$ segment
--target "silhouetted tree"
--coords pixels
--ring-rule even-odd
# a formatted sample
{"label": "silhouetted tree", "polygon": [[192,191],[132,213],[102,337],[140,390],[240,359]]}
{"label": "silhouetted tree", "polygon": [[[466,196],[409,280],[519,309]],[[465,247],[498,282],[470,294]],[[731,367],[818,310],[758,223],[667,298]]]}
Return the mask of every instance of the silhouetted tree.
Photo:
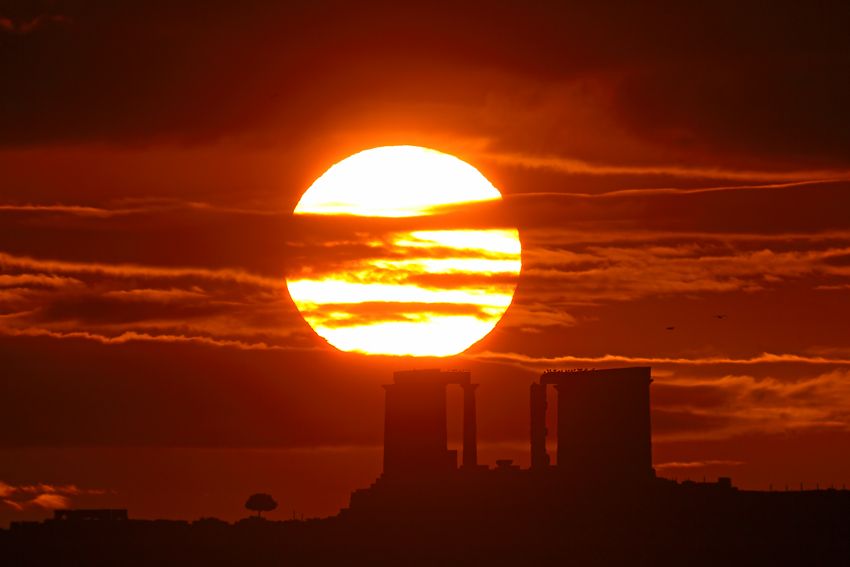
{"label": "silhouetted tree", "polygon": [[246,509],[257,512],[257,518],[261,517],[262,512],[268,512],[277,508],[277,503],[270,494],[263,493],[256,493],[249,497],[245,504]]}

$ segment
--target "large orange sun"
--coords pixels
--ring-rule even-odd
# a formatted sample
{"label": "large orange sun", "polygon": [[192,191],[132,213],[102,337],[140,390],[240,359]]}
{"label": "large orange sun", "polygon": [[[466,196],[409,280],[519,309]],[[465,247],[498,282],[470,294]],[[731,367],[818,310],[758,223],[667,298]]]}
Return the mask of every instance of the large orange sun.
{"label": "large orange sun", "polygon": [[[411,146],[391,146],[364,150],[332,166],[305,192],[293,213],[331,231],[318,247],[314,243],[299,269],[287,277],[288,290],[302,316],[321,337],[340,350],[372,354],[429,356],[450,356],[464,351],[492,330],[511,303],[521,265],[521,245],[516,228],[488,224],[475,215],[483,206],[501,203],[501,194],[477,169],[456,157],[430,149]],[[466,217],[456,214],[465,208],[471,211]]]}

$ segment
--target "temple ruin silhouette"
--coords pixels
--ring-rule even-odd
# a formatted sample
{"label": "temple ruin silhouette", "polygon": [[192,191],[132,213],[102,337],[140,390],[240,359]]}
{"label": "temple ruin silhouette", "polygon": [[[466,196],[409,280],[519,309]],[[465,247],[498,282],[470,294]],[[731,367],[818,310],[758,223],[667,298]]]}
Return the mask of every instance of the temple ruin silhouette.
{"label": "temple ruin silhouette", "polygon": [[650,367],[637,367],[600,370],[548,371],[542,375],[539,382],[530,385],[531,468],[538,469],[551,466],[546,449],[546,429],[547,387],[552,385],[558,394],[557,419],[557,467],[561,472],[586,481],[629,479],[637,480],[654,477],[652,466],[649,387],[652,381]]}
{"label": "temple ruin silhouette", "polygon": [[[128,519],[126,510],[56,511],[54,518],[41,522],[16,522],[9,531],[0,530],[0,554],[16,565],[69,564],[102,565],[361,565],[378,566],[453,565],[642,565],[663,566],[850,565],[850,491],[829,489],[771,492],[737,490],[728,477],[711,482],[676,481],[656,476],[652,463],[650,404],[651,368],[548,370],[529,386],[529,468],[522,468],[503,458],[492,467],[478,463],[476,389],[469,372],[432,370],[399,371],[385,387],[383,471],[371,486],[353,491],[348,506],[334,517],[276,522],[252,517],[232,524],[209,518],[191,522]],[[457,385],[463,394],[461,455],[449,448],[447,391]],[[548,453],[547,408],[550,395],[557,394],[554,464]]]}
{"label": "temple ruin silhouette", "polygon": [[[652,466],[649,387],[652,380],[649,366],[600,370],[547,371],[530,388],[530,438],[531,469],[540,470],[551,466],[546,447],[547,389],[552,385],[558,394],[557,469],[562,473],[589,481],[609,479],[638,479],[654,477]],[[454,470],[458,467],[456,452],[448,450],[446,388],[450,385],[459,385],[463,392],[463,426],[462,469],[479,468],[477,456],[476,391],[478,384],[471,383],[471,373],[461,371],[415,370],[395,372],[393,383],[384,386],[386,393],[384,451],[384,475],[422,476]]]}
{"label": "temple ruin silhouette", "polygon": [[[650,401],[651,368],[647,367],[610,369],[549,370],[529,387],[530,468],[522,469],[506,459],[497,460],[495,468],[479,465],[477,457],[476,388],[469,372],[432,370],[399,371],[394,374],[393,382],[384,386],[386,392],[383,473],[371,487],[353,492],[348,513],[390,514],[397,505],[424,514],[441,509],[462,508],[466,513],[477,510],[488,514],[494,504],[500,507],[510,501],[519,509],[526,509],[558,495],[618,491],[636,491],[657,481],[652,464]],[[462,459],[459,466],[457,452],[448,448],[447,421],[447,387],[456,385],[463,390],[463,412]],[[547,411],[549,390],[557,392],[557,459],[553,465],[547,450]],[[724,478],[723,487],[732,485]]]}
{"label": "temple ruin silhouette", "polygon": [[463,468],[473,468],[477,466],[477,436],[475,391],[478,385],[471,383],[470,372],[444,372],[437,370],[413,370],[394,373],[394,383],[383,386],[386,392],[383,472],[387,475],[427,475],[457,469],[457,452],[448,450],[446,387],[451,384],[459,385],[463,391]]}

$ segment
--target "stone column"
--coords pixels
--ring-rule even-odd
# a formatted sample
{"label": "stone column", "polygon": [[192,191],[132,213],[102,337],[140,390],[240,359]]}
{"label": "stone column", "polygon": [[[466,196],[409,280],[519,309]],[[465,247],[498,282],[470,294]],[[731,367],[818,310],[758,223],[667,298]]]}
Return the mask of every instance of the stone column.
{"label": "stone column", "polygon": [[463,390],[463,455],[462,459],[464,468],[477,468],[477,421],[475,392],[479,384],[463,383],[461,386]]}
{"label": "stone column", "polygon": [[540,384],[532,383],[530,386],[530,418],[531,464],[531,469],[544,469],[548,467],[550,463],[549,456],[546,449],[546,438],[547,434],[546,425],[546,410],[547,406],[546,393],[546,384]]}

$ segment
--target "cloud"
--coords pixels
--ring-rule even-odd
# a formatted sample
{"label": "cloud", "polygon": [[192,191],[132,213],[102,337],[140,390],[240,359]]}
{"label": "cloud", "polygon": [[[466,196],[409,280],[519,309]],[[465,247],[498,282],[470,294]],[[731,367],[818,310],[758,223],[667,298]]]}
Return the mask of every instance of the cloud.
{"label": "cloud", "polygon": [[[839,172],[832,176],[810,175],[812,176],[800,175],[800,181],[791,181],[780,183],[767,183],[743,185],[724,185],[708,187],[673,187],[626,189],[620,189],[594,194],[571,194],[576,196],[580,195],[591,199],[605,199],[640,196],[686,196],[715,193],[767,191],[798,188],[804,190],[809,187],[834,184],[839,181],[846,181],[850,175],[850,171],[845,172]],[[558,195],[550,193],[546,196]]]}
{"label": "cloud", "polygon": [[[766,181],[783,182],[829,180],[850,180],[850,169],[792,170],[788,171],[776,170],[751,170],[714,167],[659,165],[629,165],[595,164],[580,159],[552,156],[538,156],[515,153],[484,152],[478,157],[499,163],[529,168],[554,170],[561,173],[572,174],[609,176],[666,176],[680,178],[695,178],[740,181]],[[624,192],[615,192],[621,194],[631,194]]]}
{"label": "cloud", "polygon": [[[790,161],[813,168],[811,155],[826,154],[846,166],[845,74],[847,38],[839,24],[846,21],[847,9],[838,3],[794,8],[772,7],[767,26],[763,11],[736,5],[733,19],[726,4],[711,8],[540,4],[534,7],[511,1],[488,7],[478,1],[454,7],[449,27],[438,11],[409,6],[390,11],[340,2],[293,11],[259,2],[247,7],[205,6],[206,19],[198,21],[196,6],[167,11],[136,1],[130,9],[106,3],[67,15],[75,22],[61,33],[15,38],[17,50],[4,75],[20,77],[3,92],[4,143],[13,144],[93,141],[118,143],[167,139],[194,142],[259,131],[261,139],[332,140],[345,134],[362,141],[414,135],[423,138],[441,122],[456,123],[446,140],[462,134],[495,139],[497,151],[511,155],[575,155],[579,163],[647,162],[646,158],[667,155],[671,163],[702,163],[707,170],[761,172],[746,162],[781,169]],[[228,57],[212,62],[199,55],[221,46],[220,28],[229,29]],[[3,30],[19,29],[30,17],[4,18]],[[268,58],[252,66],[241,64],[261,46]],[[326,47],[307,51],[298,48],[307,42]],[[63,100],[48,95],[57,92],[78,93]],[[41,62],[42,73],[24,73]],[[701,73],[691,73],[694,60],[700,62]],[[107,55],[97,48],[106,43],[112,48]],[[347,93],[343,102],[327,93]],[[320,16],[324,26],[311,26]]]}
{"label": "cloud", "polygon": [[0,332],[8,336],[38,336],[87,339],[107,344],[119,344],[130,341],[191,342],[244,349],[283,348],[281,344],[290,345],[294,334],[308,330],[286,295],[283,279],[270,278],[240,269],[215,269],[153,266],[39,259],[0,252]]}
{"label": "cloud", "polygon": [[[664,146],[678,143],[693,148],[694,153],[717,148],[722,143],[728,153],[767,156],[787,155],[795,161],[812,163],[839,162],[850,141],[846,129],[844,110],[850,87],[846,81],[836,79],[848,70],[848,60],[839,50],[830,50],[822,41],[815,40],[807,45],[792,41],[785,47],[797,53],[773,57],[758,55],[718,58],[701,66],[700,72],[682,81],[683,74],[690,67],[683,61],[668,61],[632,74],[620,83],[612,106],[621,123],[628,131],[641,133],[647,143]],[[829,7],[811,14],[815,18],[828,18]],[[823,20],[823,29],[829,37],[829,23]],[[847,16],[846,6],[842,8],[842,18]],[[798,30],[806,25],[795,25]],[[717,45],[706,40],[706,45]]]}
{"label": "cloud", "polygon": [[[850,267],[841,262],[850,252],[850,231],[831,230],[814,233],[752,234],[619,229],[577,230],[547,227],[523,231],[523,266],[519,289],[502,327],[535,332],[548,327],[567,328],[593,317],[585,309],[606,302],[638,301],[647,298],[754,292],[802,283],[819,290],[842,289],[850,275]],[[307,330],[286,297],[283,274],[278,279],[240,268],[167,267],[132,263],[92,262],[46,259],[0,252],[0,287],[5,288],[0,298],[8,312],[30,314],[19,319],[18,326],[117,337],[126,332],[170,336],[206,336],[224,340],[272,344],[295,329]],[[293,246],[287,261],[312,279],[333,272],[355,282],[370,280],[434,290],[453,288],[486,288],[506,294],[514,287],[511,274],[436,273],[429,262],[454,262],[481,255],[481,251],[433,247],[394,245],[405,234],[398,225],[387,225],[386,229],[352,237],[348,227],[338,235],[341,239]],[[622,199],[623,195],[583,199],[596,202]],[[506,255],[487,252],[484,257],[500,260]],[[748,187],[740,190],[768,193],[769,189]],[[357,320],[369,316],[361,309]],[[725,193],[717,187],[707,193]]]}
{"label": "cloud", "polygon": [[195,336],[141,333],[128,331],[115,336],[109,336],[83,331],[75,331],[63,332],[40,328],[0,328],[0,333],[8,336],[29,337],[46,337],[58,339],[82,339],[95,341],[104,344],[121,344],[140,341],[145,342],[192,343],[220,347],[236,348],[242,350],[290,350],[298,347],[286,347],[278,345],[272,345],[262,342],[246,342],[238,340],[222,339],[203,336]]}
{"label": "cloud", "polygon": [[653,465],[655,469],[663,470],[678,469],[695,469],[718,466],[725,467],[729,467],[740,466],[746,463],[742,461],[730,460],[701,460],[697,461],[677,461],[662,463],[658,463]]}
{"label": "cloud", "polygon": [[4,31],[16,35],[27,35],[51,25],[64,24],[69,24],[71,20],[65,16],[57,14],[44,14],[28,19],[16,19],[0,16],[0,31]]}
{"label": "cloud", "polygon": [[540,332],[547,327],[571,327],[579,324],[579,320],[555,303],[515,302],[510,306],[510,316],[505,318],[500,324],[504,327],[518,327],[530,332]]}
{"label": "cloud", "polygon": [[18,205],[2,204],[0,207],[0,212],[27,213],[59,213],[83,216],[84,217],[107,217],[112,216],[115,212],[106,209],[95,207],[69,205],[36,205],[30,204]]}
{"label": "cloud", "polygon": [[211,269],[182,267],[172,268],[131,264],[116,264],[93,262],[74,262],[58,260],[46,260],[0,252],[0,268],[7,269],[28,270],[51,273],[70,274],[90,274],[113,277],[128,278],[138,277],[171,279],[186,278],[196,278],[215,281],[227,281],[242,284],[248,284],[269,289],[282,289],[282,280],[261,276],[236,269]]}
{"label": "cloud", "polygon": [[810,234],[849,230],[848,220],[834,208],[850,205],[847,189],[850,185],[846,180],[788,183],[688,187],[681,179],[679,186],[652,186],[635,189],[600,191],[589,188],[581,193],[563,189],[582,185],[556,184],[548,192],[535,187],[518,186],[504,197],[511,218],[523,234],[529,230],[558,229],[580,234],[584,231],[590,239],[593,232],[650,232],[683,235],[697,233],[707,233],[717,235],[737,233],[754,239],[779,234]]}
{"label": "cloud", "polygon": [[632,245],[654,243],[691,243],[700,242],[733,243],[750,246],[779,245],[803,247],[835,242],[850,242],[850,230],[830,230],[806,232],[751,233],[743,232],[710,232],[681,230],[679,231],[604,227],[594,231],[565,228],[530,228],[523,232],[524,240],[528,245],[543,248],[554,246],[564,247],[573,246],[586,246],[590,244],[627,244]]}
{"label": "cloud", "polygon": [[144,288],[125,290],[118,290],[108,291],[102,294],[103,297],[113,298],[125,301],[141,301],[146,302],[169,303],[178,302],[190,299],[197,300],[208,297],[204,291],[196,286],[191,289],[178,289],[174,288],[166,289],[158,289]]}
{"label": "cloud", "polygon": [[82,282],[75,278],[57,276],[49,274],[31,274],[27,273],[21,274],[4,274],[0,273],[0,288],[28,288],[33,287],[37,288],[41,287],[54,288],[80,284]]}
{"label": "cloud", "polygon": [[128,199],[119,201],[122,206],[112,208],[77,205],[53,204],[0,204],[0,213],[55,214],[61,214],[95,218],[107,218],[129,216],[181,210],[256,216],[281,216],[288,215],[290,211],[270,209],[255,209],[218,205],[203,202],[189,201],[162,198],[154,199]]}
{"label": "cloud", "polygon": [[592,301],[624,301],[675,294],[697,294],[759,291],[780,286],[783,282],[808,278],[812,286],[837,285],[828,281],[850,277],[850,269],[836,261],[850,253],[850,241],[814,243],[790,249],[787,240],[777,239],[773,244],[735,240],[723,234],[683,243],[671,235],[669,243],[647,234],[645,242],[637,240],[597,245],[565,242],[559,246],[549,234],[550,244],[536,246],[532,243],[523,254],[523,287],[536,297],[559,301],[565,304]]}
{"label": "cloud", "polygon": [[58,509],[64,509],[70,507],[71,499],[65,496],[58,494],[50,494],[41,494],[32,499],[28,504],[49,510]]}
{"label": "cloud", "polygon": [[108,494],[109,490],[101,489],[81,488],[73,484],[56,485],[42,483],[25,485],[12,485],[0,480],[0,502],[17,511],[22,511],[32,508],[39,508],[48,510],[70,508],[73,497],[84,496],[100,496]]}
{"label": "cloud", "polygon": [[747,357],[738,358],[723,356],[691,357],[636,356],[607,354],[599,356],[565,356],[539,357],[513,352],[496,352],[484,351],[463,356],[480,361],[514,363],[534,371],[539,371],[559,365],[620,364],[675,366],[754,365],[791,363],[796,364],[845,366],[850,365],[850,358],[836,358],[785,353],[781,354],[768,353]]}
{"label": "cloud", "polygon": [[1,502],[10,508],[17,511],[22,511],[24,510],[24,506],[23,506],[19,503],[12,500],[2,499],[0,499],[0,503]]}
{"label": "cloud", "polygon": [[[728,375],[710,378],[678,378],[659,380],[652,392],[669,390],[657,398],[653,392],[654,408],[653,419],[670,414],[688,415],[693,419],[715,419],[714,426],[691,432],[670,423],[665,423],[659,434],[660,439],[726,438],[747,433],[780,433],[797,430],[812,429],[850,430],[850,370],[834,370],[827,373],[805,376],[794,379],[781,379],[773,377],[758,378],[746,375]],[[715,402],[708,407],[698,401],[706,395],[693,393],[713,390]]]}
{"label": "cloud", "polygon": [[824,284],[820,285],[817,285],[813,288],[817,290],[830,291],[843,291],[850,290],[850,284]]}
{"label": "cloud", "polygon": [[426,303],[404,302],[364,302],[355,304],[340,304],[330,303],[303,308],[302,313],[313,322],[320,322],[323,327],[333,328],[344,327],[354,327],[383,322],[404,321],[424,321],[434,316],[469,316],[486,321],[494,318],[487,306],[464,303]]}

